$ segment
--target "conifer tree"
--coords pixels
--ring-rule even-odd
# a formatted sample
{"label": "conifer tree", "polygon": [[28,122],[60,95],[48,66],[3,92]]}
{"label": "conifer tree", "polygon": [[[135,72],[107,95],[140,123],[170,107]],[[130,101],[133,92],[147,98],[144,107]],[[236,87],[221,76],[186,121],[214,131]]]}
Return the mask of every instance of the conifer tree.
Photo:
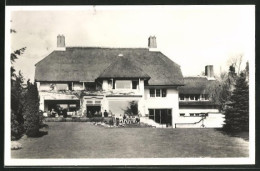
{"label": "conifer tree", "polygon": [[36,84],[35,83],[33,84],[29,82],[29,79],[27,82],[27,91],[25,97],[26,100],[24,104],[24,115],[25,123],[24,121],[25,132],[27,136],[31,136],[32,137],[37,136],[38,132],[39,133],[40,124],[40,120],[39,103],[39,96]]}
{"label": "conifer tree", "polygon": [[223,128],[228,132],[248,131],[249,129],[249,88],[248,83],[247,83],[245,74],[242,72],[238,78],[236,80],[235,88],[231,96],[230,101],[227,108],[225,112],[225,123],[226,123]]}
{"label": "conifer tree", "polygon": [[24,91],[22,87],[22,86],[24,79],[20,71],[18,75],[15,75],[15,81],[13,81],[13,84],[11,88],[11,138],[12,140],[19,139],[22,135],[24,133],[24,129],[23,125],[24,121],[23,116],[23,101]]}

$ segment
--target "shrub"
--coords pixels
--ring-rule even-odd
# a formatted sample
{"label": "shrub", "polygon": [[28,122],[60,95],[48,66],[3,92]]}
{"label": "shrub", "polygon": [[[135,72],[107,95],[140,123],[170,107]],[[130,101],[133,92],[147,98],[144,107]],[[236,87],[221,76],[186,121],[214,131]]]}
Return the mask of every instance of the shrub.
{"label": "shrub", "polygon": [[26,100],[24,104],[24,120],[25,118],[24,126],[26,135],[32,137],[36,136],[39,132],[39,130],[41,123],[39,108],[39,97],[37,88],[36,84],[33,84],[29,82],[29,79],[27,82],[27,87],[28,89],[25,95],[25,98]]}
{"label": "shrub", "polygon": [[17,114],[16,116],[12,110],[11,115],[11,140],[15,140],[19,139],[22,135],[24,131],[23,124],[18,122],[17,118]]}
{"label": "shrub", "polygon": [[128,115],[138,115],[139,111],[138,110],[138,103],[136,101],[133,101],[129,102],[129,105],[125,111],[124,109],[124,113]]}

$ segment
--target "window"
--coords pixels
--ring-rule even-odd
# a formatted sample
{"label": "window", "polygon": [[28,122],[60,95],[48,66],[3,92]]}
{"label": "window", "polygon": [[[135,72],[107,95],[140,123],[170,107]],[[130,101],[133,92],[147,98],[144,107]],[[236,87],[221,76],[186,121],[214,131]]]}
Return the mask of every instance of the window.
{"label": "window", "polygon": [[190,100],[194,101],[195,100],[195,96],[194,95],[190,95]]}
{"label": "window", "polygon": [[160,89],[156,89],[156,97],[160,97]]}
{"label": "window", "polygon": [[131,89],[132,83],[130,80],[117,80],[116,83],[116,89]]}
{"label": "window", "polygon": [[172,117],[171,115],[172,113],[171,109],[149,109],[149,119],[151,119],[155,121],[157,123],[163,124],[167,124],[171,125],[172,123]]}
{"label": "window", "polygon": [[184,95],[182,94],[180,94],[179,97],[180,100],[184,100]]}
{"label": "window", "polygon": [[167,90],[165,89],[150,89],[150,97],[166,97],[167,95]]}
{"label": "window", "polygon": [[137,89],[138,85],[138,81],[132,81],[132,89]]}
{"label": "window", "polygon": [[149,119],[153,119],[154,121],[154,110],[153,109],[149,109]]}
{"label": "window", "polygon": [[155,97],[155,89],[150,89],[150,97]]}
{"label": "window", "polygon": [[72,82],[68,84],[69,90],[72,90]]}
{"label": "window", "polygon": [[202,99],[203,100],[209,100],[209,95],[207,94],[203,94],[201,95]]}
{"label": "window", "polygon": [[185,116],[185,113],[180,113],[180,116]]}
{"label": "window", "polygon": [[198,113],[196,113],[195,116],[200,116],[200,114]]}
{"label": "window", "polygon": [[195,99],[197,102],[200,98],[200,95],[198,94],[195,95]]}
{"label": "window", "polygon": [[190,113],[190,116],[194,116],[195,114],[194,113]]}
{"label": "window", "polygon": [[162,97],[166,97],[166,93],[167,95],[166,90],[166,89],[162,89]]}
{"label": "window", "polygon": [[57,91],[58,90],[67,90],[68,86],[68,84],[56,84]]}
{"label": "window", "polygon": [[86,82],[85,85],[85,90],[90,91],[95,91],[96,89],[96,83],[92,82]]}

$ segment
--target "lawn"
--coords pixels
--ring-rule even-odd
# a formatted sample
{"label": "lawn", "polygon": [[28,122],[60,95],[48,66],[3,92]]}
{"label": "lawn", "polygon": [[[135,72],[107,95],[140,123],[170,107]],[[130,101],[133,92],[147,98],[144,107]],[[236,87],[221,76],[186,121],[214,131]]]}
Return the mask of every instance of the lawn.
{"label": "lawn", "polygon": [[248,157],[248,142],[239,137],[231,137],[213,129],[174,129],[152,128],[109,128],[93,125],[88,122],[48,122],[48,134],[38,138],[23,138],[18,141],[22,144],[23,148],[19,150],[12,150],[11,153],[12,158],[157,158],[180,157]]}

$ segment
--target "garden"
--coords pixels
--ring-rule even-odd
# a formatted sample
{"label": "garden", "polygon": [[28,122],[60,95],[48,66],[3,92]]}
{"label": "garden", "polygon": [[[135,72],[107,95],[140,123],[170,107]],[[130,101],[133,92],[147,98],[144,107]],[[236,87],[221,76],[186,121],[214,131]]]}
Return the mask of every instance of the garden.
{"label": "garden", "polygon": [[249,153],[248,148],[248,140],[239,137],[235,137],[225,134],[219,130],[203,128],[204,129],[166,129],[147,127],[140,128],[140,127],[135,128],[119,127],[121,128],[109,127],[104,127],[100,125],[94,124],[96,122],[48,122],[48,128],[42,128],[49,133],[48,134],[35,138],[24,136],[18,141],[23,147],[19,150],[11,150],[11,158],[27,158],[29,159],[36,158],[40,159],[45,158],[163,158],[186,157],[248,157]]}

